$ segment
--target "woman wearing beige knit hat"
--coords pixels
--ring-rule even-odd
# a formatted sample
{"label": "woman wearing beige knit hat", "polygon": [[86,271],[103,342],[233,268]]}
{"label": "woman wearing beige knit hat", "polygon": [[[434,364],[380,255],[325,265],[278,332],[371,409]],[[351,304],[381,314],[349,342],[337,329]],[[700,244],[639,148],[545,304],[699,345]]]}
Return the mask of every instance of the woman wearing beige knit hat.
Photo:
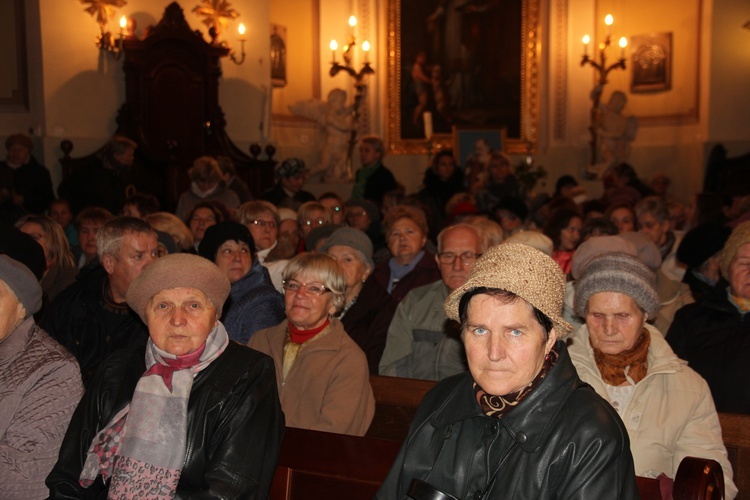
{"label": "woman wearing beige knit hat", "polygon": [[718,289],[704,296],[699,302],[685,306],[677,312],[666,338],[677,355],[688,362],[707,381],[719,412],[726,412],[750,414],[750,371],[747,367],[750,356],[750,270],[750,222],[744,222],[735,228],[726,242],[719,258],[720,273],[729,283],[728,287]]}
{"label": "woman wearing beige knit hat", "polygon": [[561,316],[565,278],[559,266],[550,257],[530,246],[510,243],[491,248],[476,263],[465,284],[454,291],[444,303],[447,317],[460,321],[470,371],[443,380],[425,397],[412,422],[411,431],[376,498],[403,498],[410,492],[431,489],[453,496],[446,498],[637,498],[637,490],[626,430],[610,405],[579,379],[563,340],[571,329]]}
{"label": "woman wearing beige knit hat", "polygon": [[575,311],[585,322],[576,332],[569,347],[570,356],[582,380],[589,384],[616,409],[628,430],[636,475],[656,478],[661,472],[674,479],[682,459],[688,456],[714,459],[722,465],[727,498],[733,498],[738,491],[732,481],[732,471],[723,442],[718,417],[706,382],[674,354],[660,332],[645,322],[659,311],[659,298],[656,287],[656,275],[636,257],[623,253],[612,252],[591,258],[575,284]]}
{"label": "woman wearing beige knit hat", "polygon": [[172,254],[158,259],[131,283],[126,295],[128,304],[146,323],[150,337],[146,346],[116,353],[103,363],[95,382],[87,390],[77,409],[63,442],[57,463],[46,480],[52,498],[181,498],[189,496],[240,498],[264,498],[268,495],[283,434],[284,418],[279,402],[272,359],[230,340],[219,318],[230,288],[226,275],[209,260],[191,254]]}

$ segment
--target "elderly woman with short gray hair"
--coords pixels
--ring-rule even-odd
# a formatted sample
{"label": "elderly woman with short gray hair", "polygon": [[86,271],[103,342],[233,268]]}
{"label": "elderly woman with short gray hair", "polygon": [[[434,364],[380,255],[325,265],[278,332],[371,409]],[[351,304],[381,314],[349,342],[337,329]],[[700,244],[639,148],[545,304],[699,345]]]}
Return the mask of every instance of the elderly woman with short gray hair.
{"label": "elderly woman with short gray hair", "polygon": [[659,331],[645,322],[659,311],[659,303],[655,274],[635,256],[614,252],[598,256],[589,261],[575,285],[575,312],[586,321],[576,332],[569,349],[571,358],[582,380],[592,386],[598,394],[610,402],[622,419],[628,431],[636,472],[639,476],[656,477],[662,473],[674,479],[681,460],[687,456],[715,459],[723,467],[726,498],[734,498],[737,490],[732,480],[732,471],[723,442],[718,416],[707,383],[683,361],[676,356]]}

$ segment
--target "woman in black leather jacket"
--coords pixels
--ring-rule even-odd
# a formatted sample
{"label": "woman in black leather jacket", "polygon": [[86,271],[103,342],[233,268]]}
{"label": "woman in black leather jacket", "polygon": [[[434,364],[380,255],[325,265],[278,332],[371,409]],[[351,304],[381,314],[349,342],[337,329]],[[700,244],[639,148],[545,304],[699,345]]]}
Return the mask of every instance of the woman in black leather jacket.
{"label": "woman in black leather jacket", "polygon": [[572,329],[561,317],[565,279],[558,265],[545,254],[525,245],[505,244],[490,249],[475,265],[466,283],[447,298],[445,307],[448,318],[460,320],[470,371],[443,380],[426,396],[412,422],[409,434],[376,499],[428,498],[416,492],[431,489],[450,495],[441,498],[479,499],[500,498],[624,499],[639,498],[627,432],[613,408],[579,379],[562,340]]}
{"label": "woman in black leather jacket", "polygon": [[201,257],[187,254],[176,254],[163,257],[147,268],[131,285],[127,293],[128,303],[148,325],[150,339],[145,347],[117,352],[106,361],[76,410],[63,442],[58,461],[46,481],[52,498],[267,498],[277,461],[284,428],[284,417],[279,404],[273,362],[269,357],[230,341],[218,318],[230,288],[228,279],[213,263]]}

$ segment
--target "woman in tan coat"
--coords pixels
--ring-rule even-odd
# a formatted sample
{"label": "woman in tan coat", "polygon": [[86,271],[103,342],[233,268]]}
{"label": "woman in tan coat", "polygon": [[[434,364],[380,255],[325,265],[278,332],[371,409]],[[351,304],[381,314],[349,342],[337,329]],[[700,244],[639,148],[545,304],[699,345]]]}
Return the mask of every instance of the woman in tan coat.
{"label": "woman in tan coat", "polygon": [[354,435],[364,435],[373,417],[375,405],[374,397],[370,386],[367,361],[363,352],[346,333],[340,321],[332,316],[343,307],[346,282],[344,274],[334,258],[324,254],[305,253],[292,259],[284,271],[283,280],[286,320],[274,327],[257,332],[251,339],[248,346],[270,355],[275,363],[279,395],[287,426]]}

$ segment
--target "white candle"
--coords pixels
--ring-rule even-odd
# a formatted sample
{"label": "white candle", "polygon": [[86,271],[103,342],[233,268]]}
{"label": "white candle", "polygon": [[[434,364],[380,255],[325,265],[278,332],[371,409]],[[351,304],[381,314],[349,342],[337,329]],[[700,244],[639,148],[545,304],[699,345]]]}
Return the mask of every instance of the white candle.
{"label": "white candle", "polygon": [[329,47],[332,52],[332,63],[336,64],[336,51],[338,47],[337,41],[334,39],[330,41]]}
{"label": "white candle", "polygon": [[431,139],[433,133],[433,129],[432,112],[423,112],[424,132],[426,139]]}

